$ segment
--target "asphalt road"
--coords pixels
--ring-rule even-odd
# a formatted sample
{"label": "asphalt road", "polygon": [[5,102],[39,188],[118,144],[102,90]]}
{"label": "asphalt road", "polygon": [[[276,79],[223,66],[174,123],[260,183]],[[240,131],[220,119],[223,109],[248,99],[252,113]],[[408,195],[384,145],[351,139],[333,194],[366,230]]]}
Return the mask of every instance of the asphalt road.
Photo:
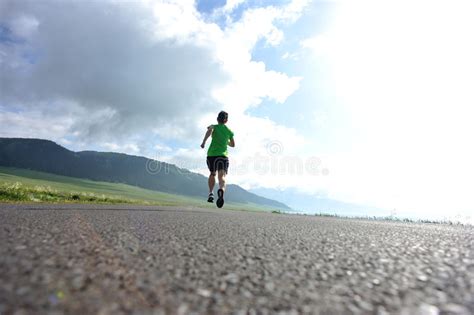
{"label": "asphalt road", "polygon": [[236,211],[181,208],[150,208],[130,206],[50,205],[0,205],[0,314],[205,314],[299,314],[474,314],[474,227],[355,220]]}

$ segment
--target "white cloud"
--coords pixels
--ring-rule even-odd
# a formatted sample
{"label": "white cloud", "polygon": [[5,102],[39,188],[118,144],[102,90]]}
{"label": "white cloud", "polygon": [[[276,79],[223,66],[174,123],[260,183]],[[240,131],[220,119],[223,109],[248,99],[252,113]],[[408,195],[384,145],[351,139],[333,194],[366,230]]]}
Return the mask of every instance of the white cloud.
{"label": "white cloud", "polygon": [[317,57],[320,57],[334,53],[334,49],[333,44],[330,39],[328,39],[326,35],[320,34],[316,35],[316,36],[302,40],[300,43],[301,47],[307,49],[311,50],[313,54]]}
{"label": "white cloud", "polygon": [[245,3],[245,0],[227,0],[225,5],[223,8],[223,12],[225,13],[229,13],[236,9],[239,6],[244,3]]}
{"label": "white cloud", "polygon": [[216,47],[216,53],[225,70],[232,74],[229,83],[214,91],[214,97],[227,108],[235,109],[240,108],[239,112],[245,111],[248,107],[259,105],[264,98],[268,98],[277,102],[282,103],[299,88],[300,77],[289,77],[285,74],[274,71],[268,71],[264,63],[252,61],[251,56],[252,50],[259,40],[264,40],[270,45],[278,45],[283,38],[283,32],[277,28],[276,23],[281,22],[287,22],[303,11],[303,5],[294,6],[293,2],[282,8],[270,7],[250,9],[244,13],[242,19],[225,29],[223,36]]}
{"label": "white cloud", "polygon": [[[230,125],[236,133],[237,149],[231,149],[233,159],[237,161],[255,157],[256,153],[267,154],[267,144],[273,142],[282,144],[286,152],[297,155],[305,149],[305,139],[296,130],[279,125],[267,118],[256,118],[244,113],[251,107],[258,106],[265,98],[281,104],[299,88],[301,78],[268,69],[264,63],[252,61],[252,51],[260,40],[269,45],[278,45],[285,37],[280,26],[294,22],[303,12],[308,1],[292,1],[286,5],[247,9],[239,21],[231,21],[223,28],[202,18],[193,1],[139,1],[131,2],[103,1],[99,2],[79,1],[21,2],[8,4],[7,18],[1,17],[0,22],[11,26],[25,15],[38,22],[29,33],[26,44],[16,45],[14,50],[0,43],[2,55],[1,72],[11,79],[2,81],[0,104],[18,104],[18,119],[27,121],[34,111],[41,113],[41,127],[57,120],[62,121],[60,133],[37,134],[35,124],[24,133],[61,140],[71,135],[74,141],[87,142],[107,150],[142,154],[151,157],[158,151],[162,159],[204,172],[205,152],[198,147],[206,126],[215,122],[216,113],[222,108],[230,113]],[[234,182],[250,185],[284,183],[285,177],[259,176],[249,173],[234,176]],[[24,122],[11,123],[11,133],[0,127],[0,135],[16,136]],[[164,142],[178,140],[187,147],[173,151]],[[226,14],[240,5],[241,1],[228,2]],[[25,50],[33,54],[35,62],[21,57]],[[57,105],[54,114],[50,108],[51,102]],[[156,144],[155,136],[165,141]],[[198,156],[199,162],[192,165]]]}
{"label": "white cloud", "polygon": [[311,0],[294,0],[290,2],[289,2],[287,6],[284,9],[282,13],[281,19],[285,22],[290,23],[292,23],[299,19],[300,17],[308,7],[308,5],[313,1]]}
{"label": "white cloud", "polygon": [[73,125],[75,124],[74,113],[78,109],[71,106],[71,111],[64,112],[56,107],[54,104],[45,111],[44,104],[39,104],[38,108],[34,108],[26,113],[15,109],[12,111],[0,106],[0,137],[43,138],[58,141],[68,136]]}
{"label": "white cloud", "polygon": [[[217,106],[210,93],[226,79],[226,74],[215,59],[211,48],[190,40],[177,42],[170,38],[157,38],[153,27],[157,21],[146,5],[140,2],[127,3],[102,2],[74,2],[52,1],[29,2],[24,1],[10,5],[2,22],[12,29],[18,24],[24,25],[24,14],[38,21],[39,27],[31,37],[15,45],[4,43],[0,44],[0,49],[3,53],[1,68],[1,104],[17,104],[26,112],[41,106],[48,107],[50,102],[63,103],[64,111],[68,111],[68,104],[74,103],[88,113],[74,125],[75,131],[88,140],[110,140],[129,136],[157,125],[173,124],[185,111],[188,116],[198,115],[202,111],[216,110]],[[191,126],[184,131],[189,135],[194,131]],[[25,53],[31,57],[25,58]],[[32,64],[31,59],[36,59]]]}
{"label": "white cloud", "polygon": [[122,152],[136,154],[140,152],[140,150],[137,144],[133,143],[124,144],[120,144],[114,143],[106,142],[102,144],[102,147],[115,152]]}
{"label": "white cloud", "polygon": [[328,184],[328,190],[349,200],[375,203],[381,206],[394,207],[405,213],[415,213],[433,217],[449,211],[472,211],[474,204],[467,190],[474,175],[474,169],[469,161],[474,159],[474,150],[468,144],[474,129],[469,121],[473,114],[472,106],[474,99],[472,92],[474,67],[474,44],[468,38],[474,37],[474,23],[471,17],[474,12],[474,5],[467,1],[459,1],[454,5],[441,1],[358,1],[340,4],[332,26],[325,34],[319,34],[301,43],[303,47],[311,49],[319,62],[325,62],[330,70],[338,100],[331,109],[336,117],[349,117],[348,125],[338,125],[338,137],[349,141],[351,145],[344,151],[330,156],[333,184]]}
{"label": "white cloud", "polygon": [[300,52],[285,52],[281,57],[282,60],[285,60],[298,61],[300,60],[301,54]]}
{"label": "white cloud", "polygon": [[[205,22],[195,8],[194,1],[141,1],[126,3],[110,1],[98,2],[7,2],[1,22],[17,32],[27,42],[14,46],[1,44],[3,79],[0,100],[3,104],[17,104],[25,113],[49,102],[62,102],[66,108],[71,103],[83,109],[85,117],[74,116],[73,132],[86,140],[107,141],[122,137],[128,137],[146,129],[153,129],[158,135],[186,138],[195,132],[193,119],[207,113],[217,111],[219,102],[226,108],[240,113],[250,106],[257,106],[265,97],[281,103],[298,88],[300,79],[266,69],[265,64],[251,61],[251,52],[257,41],[263,38],[270,44],[278,44],[283,34],[274,24],[279,21],[287,21],[301,13],[302,7],[298,0],[286,6],[251,9],[244,13],[243,18],[223,30],[213,23]],[[22,58],[26,52],[31,58]]]}
{"label": "white cloud", "polygon": [[38,20],[35,17],[23,15],[20,15],[19,17],[11,21],[11,30],[15,37],[16,36],[22,38],[29,38],[37,31],[39,24]]}
{"label": "white cloud", "polygon": [[154,149],[158,151],[159,152],[171,152],[172,150],[172,148],[166,145],[159,144],[155,144]]}

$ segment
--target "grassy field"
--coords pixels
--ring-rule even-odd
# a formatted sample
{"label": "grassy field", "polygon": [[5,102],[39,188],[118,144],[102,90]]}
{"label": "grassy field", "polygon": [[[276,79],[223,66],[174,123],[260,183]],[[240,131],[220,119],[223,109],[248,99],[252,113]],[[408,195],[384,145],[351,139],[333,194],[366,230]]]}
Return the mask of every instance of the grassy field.
{"label": "grassy field", "polygon": [[[215,205],[207,203],[203,195],[203,199],[171,194],[144,189],[138,187],[117,183],[101,182],[63,176],[23,169],[0,167],[0,202],[39,202],[62,203],[124,203],[145,205],[180,206],[215,207]],[[232,209],[256,211],[272,211],[276,209],[252,204],[226,203],[224,209]]]}

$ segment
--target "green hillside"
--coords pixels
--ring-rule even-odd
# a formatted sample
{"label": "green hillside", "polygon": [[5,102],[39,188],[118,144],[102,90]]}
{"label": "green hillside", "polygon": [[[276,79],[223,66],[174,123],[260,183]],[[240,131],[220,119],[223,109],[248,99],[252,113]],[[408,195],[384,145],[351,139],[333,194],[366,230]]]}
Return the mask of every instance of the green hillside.
{"label": "green hillside", "polygon": [[[67,149],[49,140],[13,138],[0,138],[0,166],[20,169],[24,169],[97,182],[104,182],[128,185],[155,192],[156,191],[167,194],[185,196],[192,199],[200,199],[207,191],[207,177],[176,166],[168,163],[152,160],[145,157],[109,152],[83,151],[75,152]],[[248,205],[257,204],[264,207],[275,208],[283,210],[291,210],[288,206],[280,202],[259,196],[250,192],[235,184],[228,184],[227,189],[227,195],[226,202],[231,202]],[[97,188],[97,184],[87,184],[93,189]]]}
{"label": "green hillside", "polygon": [[[123,203],[151,205],[187,206],[210,207],[215,207],[215,205],[207,203],[204,195],[202,199],[154,191],[124,184],[95,181],[51,174],[47,173],[22,169],[4,167],[0,167],[0,202],[41,202],[106,203]],[[274,208],[251,204],[230,203],[226,203],[225,209],[230,209],[268,211],[274,210]]]}

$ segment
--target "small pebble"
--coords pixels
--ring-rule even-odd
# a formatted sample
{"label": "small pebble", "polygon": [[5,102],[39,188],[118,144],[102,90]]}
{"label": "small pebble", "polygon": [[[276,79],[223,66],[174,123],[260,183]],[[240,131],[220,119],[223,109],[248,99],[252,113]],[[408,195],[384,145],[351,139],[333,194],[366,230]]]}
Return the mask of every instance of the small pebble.
{"label": "small pebble", "polygon": [[439,314],[439,310],[436,306],[428,304],[422,304],[418,307],[417,314],[422,315],[437,315]]}
{"label": "small pebble", "polygon": [[454,304],[448,304],[442,307],[443,315],[467,315],[471,314],[469,310],[465,307],[460,305]]}
{"label": "small pebble", "polygon": [[204,289],[198,289],[197,292],[197,294],[203,297],[209,298],[210,296],[211,298],[211,291]]}

